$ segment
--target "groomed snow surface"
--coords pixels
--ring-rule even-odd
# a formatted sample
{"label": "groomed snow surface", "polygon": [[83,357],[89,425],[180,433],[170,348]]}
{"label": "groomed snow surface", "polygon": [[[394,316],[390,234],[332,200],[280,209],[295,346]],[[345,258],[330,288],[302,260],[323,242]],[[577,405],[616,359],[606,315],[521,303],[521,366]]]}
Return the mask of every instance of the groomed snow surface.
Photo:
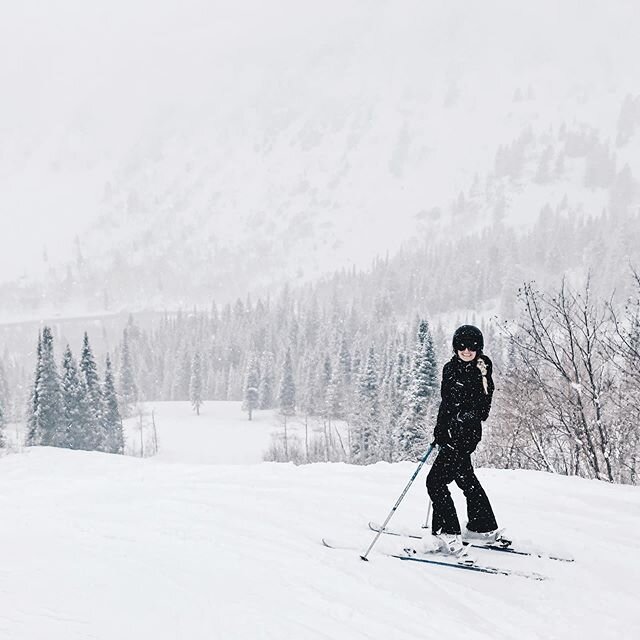
{"label": "groomed snow surface", "polygon": [[[640,575],[640,488],[525,471],[482,470],[478,473],[493,502],[499,521],[520,544],[574,555],[574,564],[479,551],[480,559],[494,565],[539,571],[550,578],[543,582],[403,562],[372,551],[370,563],[361,562],[356,552],[326,549],[319,540],[325,535],[366,549],[374,534],[367,529],[368,520],[383,520],[416,467],[409,463],[363,467],[334,464],[295,465],[259,462],[259,453],[278,424],[277,418],[260,412],[250,424],[236,404],[208,403],[196,419],[185,402],[156,405],[159,456],[148,459],[36,447],[0,458],[0,548],[0,638],[9,640],[140,639],[383,639],[640,638],[636,576]],[[391,522],[398,527],[419,527],[425,517],[424,469]],[[380,549],[401,548],[402,539],[381,538]],[[453,489],[460,514],[465,514],[462,495]]]}

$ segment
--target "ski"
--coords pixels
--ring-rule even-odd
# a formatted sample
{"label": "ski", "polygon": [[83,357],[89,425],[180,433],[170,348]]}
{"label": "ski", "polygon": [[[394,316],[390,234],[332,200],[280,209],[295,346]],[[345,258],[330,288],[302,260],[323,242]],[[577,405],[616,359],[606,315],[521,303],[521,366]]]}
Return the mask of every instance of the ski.
{"label": "ski", "polygon": [[[497,544],[490,544],[472,543],[467,541],[463,541],[463,545],[481,549],[486,549],[514,555],[529,556],[543,558],[565,562],[573,562],[574,559],[541,552],[519,550],[509,546],[512,541],[507,541],[509,545]],[[400,532],[402,531],[392,530],[387,528],[381,532],[386,535],[404,537],[421,540],[422,536],[415,534]],[[381,528],[380,524],[373,522],[369,522],[369,528],[374,531],[380,532]]]}
{"label": "ski", "polygon": [[[401,560],[470,571],[495,575],[516,576],[539,581],[547,579],[542,574],[524,572],[484,565],[453,562],[427,557],[428,554],[420,554],[411,549],[405,549],[403,553],[399,553],[377,552],[384,556],[395,558]],[[338,544],[331,540],[323,537],[322,544],[331,549],[357,551],[357,547]]]}

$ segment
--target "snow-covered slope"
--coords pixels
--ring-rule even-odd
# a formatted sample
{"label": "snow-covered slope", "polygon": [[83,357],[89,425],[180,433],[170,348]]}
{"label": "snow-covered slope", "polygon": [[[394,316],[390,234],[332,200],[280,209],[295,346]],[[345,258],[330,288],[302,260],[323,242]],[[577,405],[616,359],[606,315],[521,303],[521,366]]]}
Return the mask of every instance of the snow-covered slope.
{"label": "snow-covered slope", "polygon": [[[106,11],[76,0],[62,0],[54,4],[21,2],[0,25],[0,80],[5,90],[0,109],[0,262],[5,278],[70,258],[85,277],[97,269],[96,284],[109,272],[114,280],[106,297],[129,291],[128,305],[179,303],[180,283],[202,293],[206,300],[291,277],[307,278],[340,266],[367,264],[372,258],[412,240],[435,234],[449,222],[450,203],[493,169],[497,146],[509,144],[529,125],[536,134],[562,126],[594,126],[604,137],[613,138],[622,100],[639,85],[633,3],[545,1],[526,7],[498,0],[475,5],[465,2],[332,0],[324,3],[186,0],[115,2]],[[560,199],[567,188],[556,185],[552,194],[509,195],[508,220],[530,220],[547,198]],[[468,229],[489,222],[484,195],[461,225]],[[571,200],[582,199],[587,210],[600,211],[603,197],[568,186]],[[41,263],[43,244],[49,261]]]}
{"label": "snow-covered slope", "polygon": [[[140,455],[141,447],[145,456],[154,450],[157,441],[157,460],[164,462],[215,464],[257,464],[262,462],[274,438],[282,437],[283,431],[283,420],[273,411],[254,411],[251,422],[241,407],[241,403],[233,401],[204,402],[200,410],[200,415],[196,415],[188,401],[145,402],[142,417],[136,416],[124,420],[127,443],[127,454],[136,456]],[[304,442],[304,417],[288,417],[287,428],[290,442],[297,440]],[[308,434],[311,438],[322,427],[318,418],[308,418]],[[342,427],[341,421],[333,421],[333,428]],[[154,436],[153,423],[156,427]]]}
{"label": "snow-covered slope", "polygon": [[[633,534],[640,526],[640,489],[534,472],[481,470],[479,474],[492,499],[499,519],[515,539],[549,549],[571,551],[577,560],[571,565],[542,559],[490,557],[491,563],[536,570],[550,577],[545,582],[470,573],[451,569],[408,564],[373,553],[369,563],[363,563],[354,552],[328,550],[319,543],[322,535],[334,536],[365,548],[372,538],[366,521],[384,517],[416,467],[409,463],[361,467],[333,464],[302,466],[270,464],[220,465],[171,462],[49,449],[34,449],[0,458],[0,502],[2,510],[0,581],[0,628],[2,636],[12,640],[135,639],[215,638],[386,639],[410,640],[432,636],[463,639],[636,638],[640,635],[635,585],[640,566],[640,545]],[[425,508],[424,476],[419,477],[393,520],[398,525],[416,526],[423,521]],[[192,437],[195,432],[184,426],[184,438],[196,448],[208,445]],[[460,513],[464,513],[458,491],[454,490]],[[388,538],[381,545],[399,544]]]}

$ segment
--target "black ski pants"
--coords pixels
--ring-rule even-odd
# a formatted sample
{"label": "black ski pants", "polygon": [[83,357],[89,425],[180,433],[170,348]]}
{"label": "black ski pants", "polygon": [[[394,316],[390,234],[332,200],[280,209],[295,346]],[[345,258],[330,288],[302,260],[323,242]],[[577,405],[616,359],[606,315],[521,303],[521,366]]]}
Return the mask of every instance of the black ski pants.
{"label": "black ski pants", "polygon": [[473,470],[470,454],[456,451],[444,446],[440,451],[427,477],[426,483],[428,492],[433,504],[432,534],[440,533],[459,534],[461,530],[454,503],[447,485],[454,481],[463,492],[467,500],[468,529],[477,532],[487,532],[497,529],[497,523],[489,500]]}

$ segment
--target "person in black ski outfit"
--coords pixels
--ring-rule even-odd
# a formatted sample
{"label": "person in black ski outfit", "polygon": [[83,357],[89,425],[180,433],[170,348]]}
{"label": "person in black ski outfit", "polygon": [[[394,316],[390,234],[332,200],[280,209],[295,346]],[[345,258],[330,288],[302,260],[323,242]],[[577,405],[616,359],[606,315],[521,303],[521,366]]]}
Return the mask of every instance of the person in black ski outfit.
{"label": "person in black ski outfit", "polygon": [[492,362],[483,352],[484,343],[481,331],[472,325],[463,325],[456,330],[453,337],[454,356],[444,365],[441,387],[441,399],[434,434],[434,443],[439,446],[439,452],[426,481],[427,489],[433,504],[432,534],[438,538],[438,543],[442,550],[462,558],[466,553],[462,541],[461,530],[454,504],[447,485],[454,481],[462,490],[466,498],[468,519],[465,537],[492,542],[499,535],[498,526],[489,500],[472,468],[471,455],[482,438],[482,422],[488,418],[494,389],[492,374]]}

